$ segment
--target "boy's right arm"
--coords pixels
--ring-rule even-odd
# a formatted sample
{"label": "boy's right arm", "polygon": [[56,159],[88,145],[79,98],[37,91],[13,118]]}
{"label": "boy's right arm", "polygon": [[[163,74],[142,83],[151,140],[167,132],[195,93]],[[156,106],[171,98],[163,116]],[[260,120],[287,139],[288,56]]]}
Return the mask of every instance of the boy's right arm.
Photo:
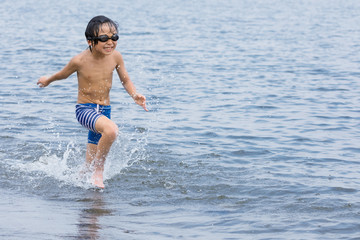
{"label": "boy's right arm", "polygon": [[49,77],[45,76],[40,77],[40,78],[37,83],[38,86],[42,88],[47,86],[52,82],[58,80],[66,79],[68,77],[77,70],[77,65],[78,67],[77,61],[78,61],[77,57],[73,57],[69,62],[62,70]]}

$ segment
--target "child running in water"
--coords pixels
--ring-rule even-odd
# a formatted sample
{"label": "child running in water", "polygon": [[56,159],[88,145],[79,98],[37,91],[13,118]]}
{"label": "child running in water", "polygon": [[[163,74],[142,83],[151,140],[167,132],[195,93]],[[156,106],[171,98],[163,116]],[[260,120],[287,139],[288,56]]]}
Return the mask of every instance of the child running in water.
{"label": "child running in water", "polygon": [[78,84],[78,98],[76,108],[76,116],[79,123],[89,130],[86,157],[86,163],[88,167],[93,166],[94,168],[91,179],[93,185],[100,188],[104,188],[103,177],[104,165],[106,157],[113,143],[116,139],[118,134],[118,127],[110,118],[111,107],[109,94],[112,84],[113,71],[116,70],[121,81],[125,89],[138,105],[142,106],[144,110],[148,111],[146,107],[146,97],[136,92],[136,89],[129,77],[121,53],[115,50],[119,38],[118,33],[117,24],[110,19],[104,16],[95,16],[88,24],[85,33],[89,48],[71,59],[67,65],[60,71],[49,77],[44,76],[39,79],[37,84],[42,88],[57,80],[65,79],[75,72],[77,72]]}

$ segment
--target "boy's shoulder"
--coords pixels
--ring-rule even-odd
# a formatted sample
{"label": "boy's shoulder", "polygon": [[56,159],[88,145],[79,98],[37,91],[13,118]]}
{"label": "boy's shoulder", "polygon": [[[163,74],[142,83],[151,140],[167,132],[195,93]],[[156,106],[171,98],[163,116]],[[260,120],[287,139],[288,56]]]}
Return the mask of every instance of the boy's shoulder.
{"label": "boy's shoulder", "polygon": [[117,50],[114,50],[112,54],[113,57],[118,58],[116,57],[121,57],[121,53]]}
{"label": "boy's shoulder", "polygon": [[86,58],[87,52],[86,50],[76,55],[71,59],[75,61],[80,61],[85,58]]}
{"label": "boy's shoulder", "polygon": [[84,51],[74,56],[70,61],[72,64],[79,66],[82,64],[87,57],[86,55],[87,55],[86,51]]}
{"label": "boy's shoulder", "polygon": [[113,53],[113,56],[116,62],[122,61],[123,59],[121,53],[117,50],[116,49]]}

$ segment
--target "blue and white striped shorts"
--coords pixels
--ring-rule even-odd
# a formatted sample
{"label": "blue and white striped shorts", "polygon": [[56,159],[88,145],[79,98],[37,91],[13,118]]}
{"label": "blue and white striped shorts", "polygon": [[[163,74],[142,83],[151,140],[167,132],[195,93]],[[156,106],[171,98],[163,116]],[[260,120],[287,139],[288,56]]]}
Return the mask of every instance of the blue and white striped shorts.
{"label": "blue and white striped shorts", "polygon": [[95,124],[99,117],[104,116],[108,117],[110,120],[111,111],[111,107],[110,105],[106,106],[95,104],[89,103],[85,103],[87,104],[77,104],[76,107],[76,117],[79,123],[83,126],[89,130],[88,139],[88,143],[97,144],[100,138],[101,138],[101,134],[96,130],[95,125]]}

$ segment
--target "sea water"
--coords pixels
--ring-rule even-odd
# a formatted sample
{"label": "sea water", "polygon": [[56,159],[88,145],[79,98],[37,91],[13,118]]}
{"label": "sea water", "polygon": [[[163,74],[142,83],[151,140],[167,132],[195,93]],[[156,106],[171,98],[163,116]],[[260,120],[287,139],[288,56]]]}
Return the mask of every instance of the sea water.
{"label": "sea water", "polygon": [[[0,239],[256,239],[360,239],[360,123],[360,69],[360,3],[354,0],[303,0],[295,1],[275,0],[125,1],[106,1],[2,0],[0,8],[1,55],[0,74]],[[111,95],[112,119],[119,125],[120,133],[107,158],[104,175],[106,188],[100,191],[93,189],[86,176],[81,175],[85,156],[87,132],[75,119],[77,87],[76,73],[41,90],[35,85],[39,77],[57,72],[75,55],[87,48],[84,32],[89,19],[101,13],[119,22],[119,39],[117,49],[122,53],[129,73],[139,92],[146,96],[149,112],[134,104],[122,87],[115,73]]]}

